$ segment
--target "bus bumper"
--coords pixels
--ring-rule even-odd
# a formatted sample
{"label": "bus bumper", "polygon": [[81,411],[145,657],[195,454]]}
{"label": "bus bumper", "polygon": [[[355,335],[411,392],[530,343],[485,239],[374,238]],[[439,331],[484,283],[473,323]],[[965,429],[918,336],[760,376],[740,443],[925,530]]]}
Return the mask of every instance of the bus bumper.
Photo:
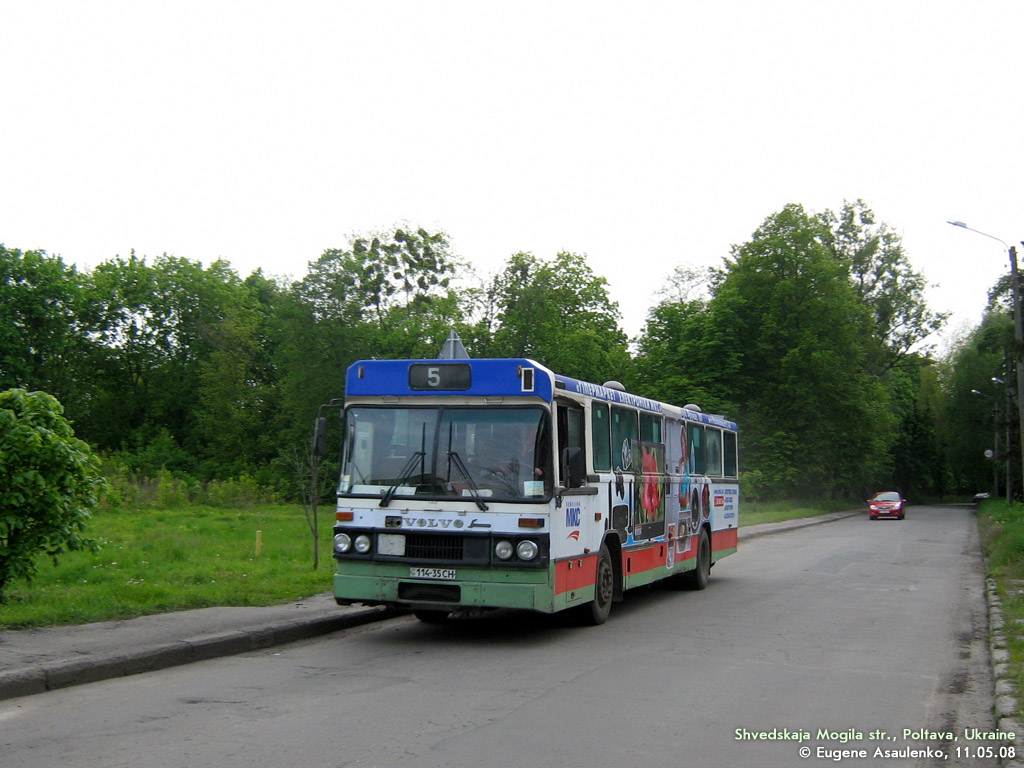
{"label": "bus bumper", "polygon": [[480,569],[456,568],[458,580],[438,580],[410,578],[410,567],[365,563],[346,563],[335,573],[333,583],[335,599],[342,604],[355,602],[416,608],[453,610],[464,607],[525,609],[550,613],[556,610],[551,589],[548,569]]}

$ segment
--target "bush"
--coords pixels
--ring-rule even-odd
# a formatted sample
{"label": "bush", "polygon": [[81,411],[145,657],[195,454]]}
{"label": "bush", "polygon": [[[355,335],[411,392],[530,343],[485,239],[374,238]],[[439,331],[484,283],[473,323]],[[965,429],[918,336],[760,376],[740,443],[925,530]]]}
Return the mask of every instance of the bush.
{"label": "bush", "polygon": [[117,457],[106,456],[101,459],[100,471],[107,483],[106,488],[100,499],[100,508],[106,511],[127,511],[139,509],[139,489],[132,479],[125,463]]}
{"label": "bush", "polygon": [[225,508],[251,507],[255,505],[280,503],[281,499],[273,489],[259,482],[257,478],[245,473],[233,478],[201,482],[189,474],[175,472],[163,467],[152,476],[133,472],[123,454],[104,457],[101,468],[108,485],[99,506],[105,511],[137,512],[145,508],[168,509],[192,505]]}
{"label": "bush", "polygon": [[155,505],[159,508],[165,509],[183,506],[189,502],[188,483],[182,479],[174,477],[169,470],[163,468],[157,473],[156,482],[156,494]]}
{"label": "bush", "polygon": [[243,474],[237,477],[221,481],[213,480],[206,484],[201,496],[208,505],[215,507],[244,507],[258,504],[277,503],[276,495],[269,489],[260,485],[251,475]]}
{"label": "bush", "polygon": [[45,393],[14,389],[0,392],[0,503],[0,601],[7,583],[16,578],[31,579],[37,572],[38,555],[54,557],[69,551],[95,548],[95,543],[83,535],[92,509],[96,506],[105,484],[98,467],[98,461],[87,444],[76,438],[58,400]]}

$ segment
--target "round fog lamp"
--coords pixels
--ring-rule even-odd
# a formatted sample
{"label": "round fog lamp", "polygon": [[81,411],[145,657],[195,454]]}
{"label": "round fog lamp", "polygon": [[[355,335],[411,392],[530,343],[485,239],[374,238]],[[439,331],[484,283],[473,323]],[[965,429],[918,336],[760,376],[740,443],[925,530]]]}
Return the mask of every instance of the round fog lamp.
{"label": "round fog lamp", "polygon": [[352,546],[352,542],[350,536],[344,533],[339,533],[334,536],[334,548],[337,553],[346,553],[350,551]]}
{"label": "round fog lamp", "polygon": [[370,551],[371,543],[369,536],[362,534],[357,536],[354,542],[355,550],[361,554],[365,554]]}
{"label": "round fog lamp", "polygon": [[498,558],[502,560],[508,560],[512,557],[514,550],[512,543],[504,540],[498,542],[495,547],[495,553]]}
{"label": "round fog lamp", "polygon": [[538,555],[539,549],[537,544],[530,540],[521,540],[516,549],[519,559],[526,561],[532,560]]}

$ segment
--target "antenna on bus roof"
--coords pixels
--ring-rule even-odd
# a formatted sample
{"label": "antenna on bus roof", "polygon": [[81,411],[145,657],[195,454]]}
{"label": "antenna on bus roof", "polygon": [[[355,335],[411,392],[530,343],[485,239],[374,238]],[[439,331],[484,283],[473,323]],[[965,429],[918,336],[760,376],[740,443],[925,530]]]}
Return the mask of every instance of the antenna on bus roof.
{"label": "antenna on bus roof", "polygon": [[470,357],[460,338],[454,329],[451,329],[448,338],[444,343],[438,355],[438,359],[469,359]]}

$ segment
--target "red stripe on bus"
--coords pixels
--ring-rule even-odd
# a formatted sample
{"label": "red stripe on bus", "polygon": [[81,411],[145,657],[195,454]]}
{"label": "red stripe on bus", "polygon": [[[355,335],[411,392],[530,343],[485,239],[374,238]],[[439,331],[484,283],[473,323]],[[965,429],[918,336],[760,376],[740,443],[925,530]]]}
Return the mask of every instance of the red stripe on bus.
{"label": "red stripe on bus", "polygon": [[721,550],[738,548],[738,529],[733,528],[717,531],[712,534],[712,549],[714,553]]}
{"label": "red stripe on bus", "polygon": [[585,556],[555,562],[555,595],[593,585],[596,578],[596,568],[597,556],[593,554]]}
{"label": "red stripe on bus", "polygon": [[659,543],[642,549],[626,550],[623,554],[623,570],[626,576],[659,568],[664,568],[666,561],[666,543]]}
{"label": "red stripe on bus", "polygon": [[[555,595],[594,585],[596,576],[596,554],[555,562]],[[652,546],[622,551],[622,572],[627,575],[641,573],[658,568],[664,568],[666,564],[666,547],[670,545],[660,542]],[[734,528],[713,532],[712,537],[712,552],[737,548],[738,530]],[[684,556],[677,556],[677,563],[695,559],[697,555],[696,545]]]}

